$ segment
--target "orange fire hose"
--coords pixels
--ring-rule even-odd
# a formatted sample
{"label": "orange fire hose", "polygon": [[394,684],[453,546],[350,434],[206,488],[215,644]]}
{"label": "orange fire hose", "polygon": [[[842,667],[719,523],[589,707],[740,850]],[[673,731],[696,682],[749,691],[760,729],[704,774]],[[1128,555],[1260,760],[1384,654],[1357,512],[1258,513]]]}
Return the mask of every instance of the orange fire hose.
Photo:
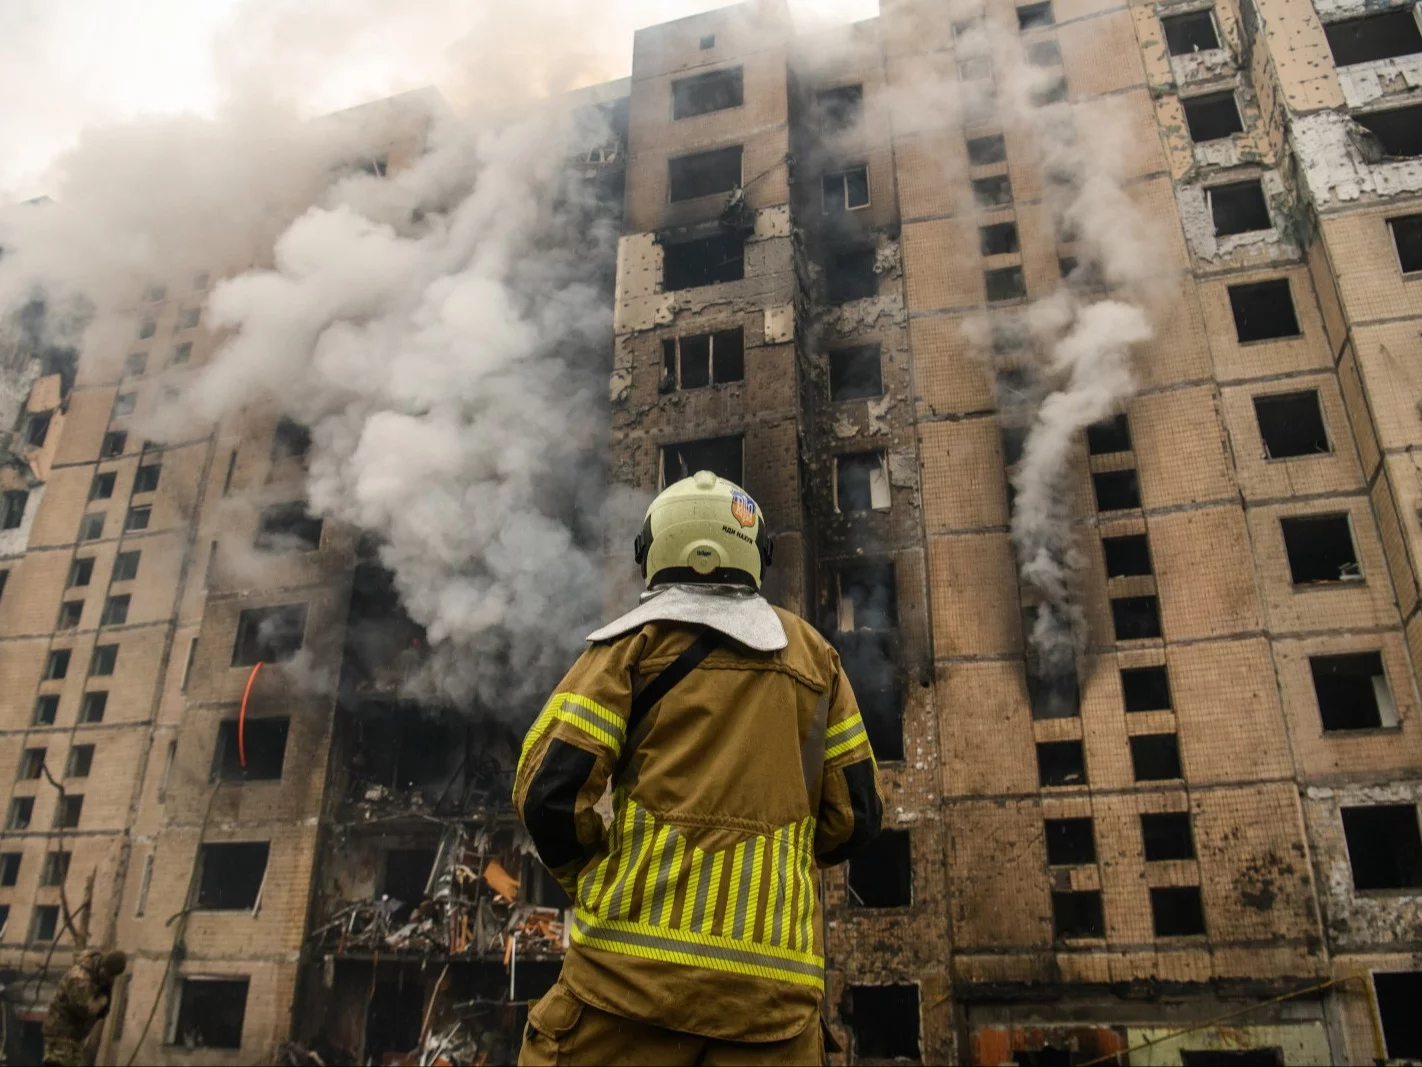
{"label": "orange fire hose", "polygon": [[249,696],[256,678],[264,662],[259,660],[255,663],[245,687],[239,713],[238,738],[239,759],[241,766],[244,770],[246,766],[245,749],[245,723]]}

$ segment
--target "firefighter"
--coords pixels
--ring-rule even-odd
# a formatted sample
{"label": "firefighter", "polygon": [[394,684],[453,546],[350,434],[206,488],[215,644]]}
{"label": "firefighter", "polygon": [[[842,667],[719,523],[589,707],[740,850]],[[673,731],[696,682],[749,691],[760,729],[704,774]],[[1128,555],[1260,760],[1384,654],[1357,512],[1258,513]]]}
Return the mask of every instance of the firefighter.
{"label": "firefighter", "polygon": [[[513,798],[541,858],[575,902],[569,949],[557,985],[530,1010],[519,1064],[818,1064],[823,1062],[824,951],[816,868],[838,864],[878,834],[882,811],[877,770],[856,701],[834,648],[801,618],[770,605],[758,592],[773,549],[760,507],[736,485],[705,470],[668,488],[652,503],[634,547],[648,589],[637,608],[594,634],[523,742]],[[593,808],[612,785],[610,826]]]}
{"label": "firefighter", "polygon": [[79,1067],[84,1061],[84,1050],[94,1026],[108,1015],[114,980],[126,969],[126,954],[120,950],[103,953],[88,949],[82,952],[60,980],[43,1025],[43,1061],[46,1067]]}

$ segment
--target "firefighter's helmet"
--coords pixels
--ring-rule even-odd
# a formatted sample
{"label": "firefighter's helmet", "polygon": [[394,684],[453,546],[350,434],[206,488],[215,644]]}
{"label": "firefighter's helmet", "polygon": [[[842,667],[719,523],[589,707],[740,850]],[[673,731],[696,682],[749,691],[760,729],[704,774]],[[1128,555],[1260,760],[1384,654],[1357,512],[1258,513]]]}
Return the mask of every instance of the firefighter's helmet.
{"label": "firefighter's helmet", "polygon": [[635,542],[636,559],[648,586],[669,582],[727,582],[760,588],[764,569],[772,562],[773,546],[762,511],[753,499],[738,486],[710,471],[701,471],[668,487],[649,506],[642,530]]}

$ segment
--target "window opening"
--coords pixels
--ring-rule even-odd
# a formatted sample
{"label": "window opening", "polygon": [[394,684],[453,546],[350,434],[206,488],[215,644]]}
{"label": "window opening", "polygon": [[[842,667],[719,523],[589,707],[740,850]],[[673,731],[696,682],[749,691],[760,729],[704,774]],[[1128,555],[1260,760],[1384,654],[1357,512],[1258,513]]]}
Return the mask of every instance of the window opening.
{"label": "window opening", "polygon": [[82,587],[90,584],[94,563],[94,557],[76,559],[71,565],[68,583],[69,587]]}
{"label": "window opening", "polygon": [[856,564],[844,567],[838,572],[838,628],[841,633],[861,630],[890,630],[898,628],[895,564],[887,562]]}
{"label": "window opening", "polygon": [[121,455],[126,451],[127,431],[110,431],[105,434],[101,445],[100,458],[113,458]]}
{"label": "window opening", "polygon": [[1243,125],[1234,93],[1230,91],[1182,99],[1181,102],[1192,141],[1197,144],[1226,138],[1243,131]]}
{"label": "window opening", "polygon": [[39,905],[34,908],[30,938],[31,942],[51,942],[55,940],[58,928],[59,910],[58,905]]}
{"label": "window opening", "polygon": [[850,986],[840,1012],[851,1031],[854,1057],[859,1060],[874,1059],[897,1059],[920,1063],[920,1001],[918,985],[891,985],[887,986]]}
{"label": "window opening", "polygon": [[108,691],[87,691],[82,696],[79,720],[81,724],[94,724],[101,723],[104,719],[108,696]]}
{"label": "window opening", "polygon": [[1048,864],[1053,866],[1091,864],[1096,862],[1093,819],[1088,818],[1044,819],[1044,827]]}
{"label": "window opening", "polygon": [[153,337],[156,332],[156,321],[152,319],[144,319],[141,323],[138,335],[139,339],[147,339]]}
{"label": "window opening", "polygon": [[118,644],[97,646],[94,651],[90,674],[97,676],[106,676],[114,674],[118,653]]}
{"label": "window opening", "polygon": [[289,604],[243,610],[239,617],[231,664],[235,667],[252,666],[259,661],[269,663],[289,661],[303,646],[307,614],[307,604]]}
{"label": "window opening", "polygon": [[240,1048],[250,979],[246,978],[225,979],[186,977],[182,979],[178,1010],[167,1043],[192,1048]]}
{"label": "window opening", "polygon": [[135,478],[134,493],[141,493],[155,491],[158,487],[161,474],[161,464],[146,464],[138,467]]}
{"label": "window opening", "polygon": [[1017,7],[1016,11],[1020,30],[1030,30],[1054,25],[1054,17],[1050,0],[1046,1]]}
{"label": "window opening", "polygon": [[867,166],[861,166],[822,176],[822,212],[827,215],[839,214],[867,207],[870,203],[869,180]]}
{"label": "window opening", "polygon": [[0,530],[8,530],[18,528],[22,525],[28,499],[28,492],[23,490],[11,490],[5,492],[0,499]]}
{"label": "window opening", "polygon": [[1102,538],[1107,577],[1114,578],[1151,575],[1152,567],[1147,534]]}
{"label": "window opening", "polygon": [[1139,735],[1129,737],[1134,776],[1136,781],[1153,781],[1183,778],[1177,734],[1170,733]]}
{"label": "window opening", "polygon": [[282,417],[275,426],[271,458],[273,463],[289,460],[303,460],[308,454],[311,444],[310,432],[306,427],[288,418]]}
{"label": "window opening", "polygon": [[663,289],[668,292],[742,280],[744,276],[744,240],[739,234],[733,233],[664,245]]}
{"label": "window opening", "polygon": [[191,342],[184,342],[174,347],[170,362],[174,365],[183,365],[190,361],[193,346]]}
{"label": "window opening", "polygon": [[401,904],[400,913],[406,913],[412,910],[425,899],[425,891],[436,860],[436,851],[432,849],[391,849],[384,853],[384,866],[382,878],[382,893]]}
{"label": "window opening", "polygon": [[22,854],[17,852],[0,853],[0,887],[14,887],[17,883],[22,861]]}
{"label": "window opening", "polygon": [[1039,786],[1044,787],[1083,785],[1087,782],[1083,743],[1078,740],[1040,742],[1035,745],[1039,772]]}
{"label": "window opening", "polygon": [[673,111],[673,120],[681,119],[741,106],[743,102],[743,71],[741,67],[735,67],[672,81]]}
{"label": "window opening", "polygon": [[1009,176],[1004,175],[973,180],[972,185],[975,203],[979,207],[990,208],[1008,205],[1012,202],[1012,193]]}
{"label": "window opening", "polygon": [[847,880],[850,904],[868,908],[910,907],[912,900],[912,860],[910,831],[886,829],[872,842],[850,859]]}
{"label": "window opening", "polygon": [[892,630],[865,630],[836,634],[835,644],[847,677],[855,694],[874,755],[882,763],[904,759],[902,708],[902,691],[899,679],[898,660]]}
{"label": "window opening", "polygon": [[661,488],[665,487],[703,470],[708,470],[740,486],[744,479],[743,456],[743,440],[739,435],[678,443],[663,446],[661,450]]}
{"label": "window opening", "polygon": [[[1029,655],[1026,675],[1032,716],[1034,720],[1065,718],[1074,718],[1080,715],[1080,695],[1078,674],[1074,663],[1047,674],[1042,673],[1040,665]],[[1028,622],[1029,633],[1035,619],[1035,610]]]}
{"label": "window opening", "polygon": [[126,551],[116,555],[112,576],[114,582],[131,581],[137,577],[141,552],[137,551]]}
{"label": "window opening", "polygon": [[[247,719],[243,744],[239,746],[237,720],[223,720],[219,725],[214,756],[213,778],[228,781],[280,780],[282,774],[290,722],[288,718]],[[241,755],[245,747],[246,767],[242,766]]]}
{"label": "window opening", "polygon": [[1398,889],[1422,887],[1422,838],[1419,834],[1417,808],[1414,804],[1342,808],[1341,813],[1355,889],[1362,891]]}
{"label": "window opening", "polygon": [[1414,106],[1354,114],[1353,119],[1374,135],[1387,156],[1397,158],[1407,158],[1422,155],[1422,106]]}
{"label": "window opening", "polygon": [[1214,224],[1216,236],[1228,236],[1248,232],[1272,229],[1272,224],[1261,182],[1257,179],[1212,187],[1206,190]]}
{"label": "window opening", "polygon": [[1403,273],[1422,271],[1422,214],[1388,219],[1399,261],[1400,268]]}
{"label": "window opening", "polygon": [[270,552],[299,551],[314,551],[319,550],[323,527],[323,519],[308,514],[304,502],[297,501],[279,504],[265,508],[261,513],[255,545],[258,549]]}
{"label": "window opening", "polygon": [[50,651],[47,658],[44,679],[49,680],[56,680],[63,679],[67,673],[71,657],[71,649],[56,649]]}
{"label": "window opening", "polygon": [[30,415],[26,423],[25,440],[26,447],[39,448],[43,447],[48,434],[52,419],[53,412],[43,412]]}
{"label": "window opening", "polygon": [[832,350],[829,355],[831,401],[837,401],[878,397],[883,395],[881,348],[877,343]]}
{"label": "window opening", "polygon": [[1003,222],[979,228],[981,253],[985,256],[999,255],[1017,253],[1020,249],[1017,228],[1013,222]]}
{"label": "window opening", "polygon": [[79,534],[79,541],[85,541],[102,539],[105,520],[105,513],[93,513],[83,517]]}
{"label": "window opening", "polygon": [[34,797],[17,797],[12,799],[7,815],[6,830],[20,831],[28,829],[31,824],[34,802]]}
{"label": "window opening", "polygon": [[1070,94],[1064,73],[1056,72],[1045,84],[1032,90],[1031,99],[1034,106],[1041,107],[1065,101]]}
{"label": "window opening", "polygon": [[1098,511],[1103,512],[1138,509],[1142,506],[1137,471],[1131,470],[1099,472],[1092,475],[1092,479]]}
{"label": "window opening", "polygon": [[1228,293],[1239,342],[1244,343],[1270,339],[1301,336],[1301,331],[1297,320],[1288,279],[1278,279],[1265,282],[1229,287]]}
{"label": "window opening", "polygon": [[1157,596],[1142,596],[1113,599],[1111,603],[1114,630],[1117,641],[1141,640],[1162,637]]}
{"label": "window opening", "polygon": [[1155,937],[1170,937],[1202,935],[1206,932],[1200,886],[1180,886],[1176,887],[1151,887],[1150,895]]}
{"label": "window opening", "polygon": [[95,475],[91,485],[90,500],[100,500],[112,498],[116,480],[116,472],[109,471]]}
{"label": "window opening", "polygon": [[1015,467],[1021,460],[1024,450],[1029,427],[1024,425],[1003,425],[1000,429],[1000,433],[1004,464],[1005,467]]}
{"label": "window opening", "polygon": [[671,159],[669,163],[669,196],[672,203],[713,195],[727,193],[741,185],[743,145],[735,145]]}
{"label": "window opening", "polygon": [[1007,267],[985,271],[985,282],[986,298],[989,303],[993,303],[1023,299],[1026,295],[1025,278],[1021,267]]}
{"label": "window opening", "polygon": [[55,829],[76,829],[79,825],[82,815],[84,800],[84,796],[71,794],[61,797],[55,811],[54,825]]}
{"label": "window opening", "polygon": [[1411,4],[1382,13],[1325,23],[1324,30],[1336,63],[1340,67],[1422,53],[1422,36]]}
{"label": "window opening", "polygon": [[1324,425],[1317,390],[1255,397],[1253,401],[1267,458],[1274,459],[1332,453]]}
{"label": "window opening", "polygon": [[137,394],[132,393],[118,394],[115,399],[112,413],[114,417],[120,417],[132,414],[136,408]]}
{"label": "window opening", "polygon": [[742,327],[707,334],[663,340],[663,368],[662,391],[696,388],[744,380],[744,333]]}
{"label": "window opening", "polygon": [[835,507],[841,513],[860,512],[872,510],[888,510],[891,504],[886,455],[880,451],[862,453],[844,454],[834,457],[835,475]]}
{"label": "window opening", "polygon": [[1403,1059],[1422,1059],[1422,1016],[1416,1008],[1422,1003],[1422,972],[1376,972],[1372,975],[1378,1009],[1384,1036],[1387,1056],[1390,1060]]}
{"label": "window opening", "polygon": [[1354,581],[1361,581],[1363,577],[1354,545],[1348,516],[1344,514],[1285,518],[1280,520],[1293,583],[1299,585]]}
{"label": "window opening", "polygon": [[1309,661],[1324,731],[1334,731],[1396,727],[1398,719],[1379,652],[1339,655],[1310,657]]}
{"label": "window opening", "polygon": [[1161,19],[1169,54],[1175,56],[1216,49],[1221,47],[1211,10],[1206,9],[1168,17]]}
{"label": "window opening", "polygon": [[105,626],[125,624],[127,621],[131,597],[127,594],[108,597],[101,617],[100,624]]}
{"label": "window opening", "polygon": [[1077,891],[1073,892],[1052,892],[1054,932],[1056,939],[1101,938],[1105,937],[1104,916],[1101,893],[1097,891]]}
{"label": "window opening", "polygon": [[194,907],[201,910],[250,910],[256,906],[268,863],[270,843],[262,842],[203,844],[198,851],[200,868]]}
{"label": "window opening", "polygon": [[46,854],[41,874],[40,885],[47,887],[55,887],[63,885],[67,879],[72,854],[68,851],[51,851]]}
{"label": "window opening", "polygon": [[38,697],[35,705],[32,722],[33,725],[52,725],[56,720],[59,701],[58,695],[43,695]]}
{"label": "window opening", "polygon": [[709,50],[714,48],[716,40],[715,35],[707,35],[700,38],[699,45],[699,50]]}
{"label": "window opening", "polygon": [[19,771],[19,780],[37,780],[42,776],[46,754],[46,749],[42,747],[25,748],[22,754]]}
{"label": "window opening", "polygon": [[839,252],[830,256],[824,265],[827,294],[830,303],[838,305],[854,300],[875,297],[879,292],[879,276],[875,271],[876,252],[872,247]]}
{"label": "window opening", "polygon": [[822,91],[817,94],[816,100],[820,124],[825,132],[831,134],[842,132],[856,125],[861,118],[863,106],[863,85],[848,85]]}
{"label": "window opening", "polygon": [[1167,668],[1162,666],[1122,669],[1120,673],[1122,683],[1125,712],[1141,712],[1159,710],[1167,710],[1172,707]]}
{"label": "window opening", "polygon": [[993,78],[993,70],[991,60],[986,57],[973,57],[959,61],[957,65],[960,81],[986,80]]}
{"label": "window opening", "polygon": [[970,164],[974,166],[984,166],[1004,162],[1006,158],[1005,140],[1002,135],[992,135],[984,137],[969,139],[967,143],[967,150]]}
{"label": "window opening", "polygon": [[1027,61],[1030,65],[1037,67],[1048,67],[1061,65],[1062,60],[1058,43],[1054,40],[1047,39],[1030,43],[1025,49]]}
{"label": "window opening", "polygon": [[83,601],[67,601],[62,604],[57,622],[56,629],[61,631],[75,629],[80,625],[83,608]]}
{"label": "window opening", "polygon": [[65,774],[66,778],[86,778],[91,774],[95,745],[77,745],[72,747],[68,757]]}
{"label": "window opening", "polygon": [[187,308],[180,311],[177,324],[177,329],[189,329],[194,328],[198,325],[201,315],[201,308]]}
{"label": "window opening", "polygon": [[1189,813],[1185,812],[1163,813],[1141,814],[1141,824],[1145,861],[1152,862],[1195,859]]}

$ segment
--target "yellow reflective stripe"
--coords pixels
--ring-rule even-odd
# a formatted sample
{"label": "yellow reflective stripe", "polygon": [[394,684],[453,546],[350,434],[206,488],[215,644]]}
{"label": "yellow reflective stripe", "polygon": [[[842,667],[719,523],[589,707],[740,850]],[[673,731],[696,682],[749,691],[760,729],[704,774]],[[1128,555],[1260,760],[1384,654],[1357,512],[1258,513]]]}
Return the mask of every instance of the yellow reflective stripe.
{"label": "yellow reflective stripe", "polygon": [[521,749],[520,765],[540,738],[558,721],[567,722],[613,750],[614,759],[620,754],[625,735],[625,717],[591,699],[572,692],[557,693],[549,700],[525,738]]}
{"label": "yellow reflective stripe", "polygon": [[852,715],[828,728],[825,733],[826,743],[832,742],[835,738],[856,726],[862,725],[862,715],[857,712]]}
{"label": "yellow reflective stripe", "polygon": [[521,773],[523,763],[531,749],[556,720],[553,714],[553,709],[559,697],[555,695],[544,707],[525,737],[521,749],[518,769]]}
{"label": "yellow reflective stripe", "polygon": [[825,759],[830,759],[849,751],[867,741],[867,732],[861,720],[853,729],[841,734],[839,740],[826,748]]}
{"label": "yellow reflective stripe", "polygon": [[611,856],[609,855],[596,864],[592,871],[582,879],[582,885],[577,903],[590,909],[595,908],[595,903],[611,863]]}
{"label": "yellow reflective stripe", "polygon": [[725,851],[714,853],[707,878],[708,891],[705,906],[701,916],[701,921],[696,931],[698,933],[710,933],[713,926],[716,912],[720,902],[722,878],[725,861]]}
{"label": "yellow reflective stripe", "polygon": [[823,958],[814,955],[721,937],[653,926],[629,921],[606,921],[578,910],[570,936],[579,944],[629,956],[775,979],[823,990]]}
{"label": "yellow reflective stripe", "polygon": [[767,852],[769,848],[769,840],[764,837],[757,837],[747,843],[751,857],[751,871],[746,899],[744,937],[748,940],[755,940],[755,933],[760,910],[760,891],[763,879]]}

